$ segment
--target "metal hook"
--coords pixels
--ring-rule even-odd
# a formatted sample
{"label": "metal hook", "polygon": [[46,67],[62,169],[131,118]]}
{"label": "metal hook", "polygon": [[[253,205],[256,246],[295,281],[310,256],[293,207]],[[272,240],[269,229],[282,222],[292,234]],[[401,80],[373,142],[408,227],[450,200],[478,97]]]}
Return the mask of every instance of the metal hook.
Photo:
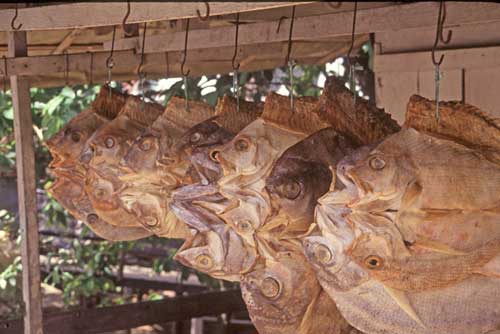
{"label": "metal hook", "polygon": [[69,56],[67,51],[68,50],[64,51],[65,57],[65,85],[68,86],[69,82],[68,83],[69,71]]}
{"label": "metal hook", "polygon": [[8,78],[7,70],[8,72],[7,65],[7,58],[4,54],[2,57],[4,61],[4,66],[3,83],[3,90],[4,94],[6,94],[7,88],[7,76]]}
{"label": "metal hook", "polygon": [[130,37],[131,35],[131,33],[127,31],[126,26],[126,20],[127,20],[129,16],[131,11],[131,7],[130,0],[127,0],[127,11],[125,16],[123,19],[122,24],[122,28],[124,32],[126,37]]}
{"label": "metal hook", "polygon": [[235,47],[233,56],[232,60],[233,76],[233,86],[234,94],[236,98],[237,102],[237,112],[239,112],[239,86],[238,71],[240,67],[240,62],[236,66],[235,61],[237,56],[238,50],[238,46],[239,24],[239,19],[240,13],[236,13],[236,20],[235,25],[236,23],[235,43]]}
{"label": "metal hook", "polygon": [[353,104],[355,107],[356,99],[355,75],[355,65],[352,64],[351,58],[351,54],[354,47],[355,35],[356,22],[357,12],[357,7],[358,3],[356,0],[354,5],[353,20],[351,38],[351,44],[348,51],[347,58],[348,63],[349,67],[349,82],[350,88],[353,93]]}
{"label": "metal hook", "polygon": [[204,1],[204,3],[206,7],[206,14],[202,18],[200,10],[198,8],[196,11],[198,17],[201,21],[205,21],[209,18],[210,14],[210,7],[208,2]]}
{"label": "metal hook", "polygon": [[165,52],[165,56],[166,68],[166,76],[167,78],[170,77],[169,62],[169,56],[168,52]]}
{"label": "metal hook", "polygon": [[90,52],[90,61],[89,78],[89,85],[93,85],[93,64],[94,60],[93,58],[93,54],[94,53]]}
{"label": "metal hook", "polygon": [[[431,51],[431,56],[434,66],[440,66],[442,63],[445,55],[441,55],[439,61],[436,61],[435,53],[439,40],[442,36],[442,28],[441,24],[442,22],[442,17],[443,1],[440,2],[440,3],[436,27],[436,32],[434,44]],[[449,33],[449,37],[451,37]]]}
{"label": "metal hook", "polygon": [[289,63],[292,46],[292,38],[294,22],[295,14],[296,7],[294,5],[292,8],[292,15],[290,23],[289,35],[288,42],[288,48],[286,57],[285,61],[285,65]]}
{"label": "metal hook", "polygon": [[189,25],[190,19],[188,18],[187,20],[185,38],[184,49],[182,62],[181,63],[181,74],[184,76],[188,76],[190,72],[190,70],[189,69],[186,73],[184,70],[184,67],[186,62],[187,56],[187,47],[188,41]]}
{"label": "metal hook", "polygon": [[[148,23],[144,22],[143,35],[141,53],[141,59],[137,71],[139,77],[139,81],[142,99],[142,103],[143,103],[145,98],[144,93],[144,82],[145,76],[146,74],[142,72],[142,68],[144,63],[145,57],[144,50],[145,52],[145,44],[146,36],[147,24]],[[145,106],[142,104],[141,107]]]}
{"label": "metal hook", "polygon": [[442,15],[443,16],[439,15],[440,19],[439,28],[440,32],[440,36],[439,38],[443,44],[448,44],[451,40],[452,34],[452,30],[450,29],[447,34],[447,38],[445,39],[444,40],[443,34],[443,30],[444,24],[446,17],[446,8],[445,4],[443,0],[441,0],[440,3],[440,12],[442,6]]}
{"label": "metal hook", "polygon": [[235,42],[234,53],[232,59],[232,66],[233,70],[237,71],[239,68],[240,66],[240,64],[239,61],[237,65],[235,65],[235,61],[237,56],[238,50],[238,44],[239,26],[239,19],[240,13],[237,13],[236,16],[236,25]]}
{"label": "metal hook", "polygon": [[108,70],[108,79],[106,83],[109,89],[109,96],[111,99],[111,89],[110,85],[111,81],[111,74],[112,69],[114,66],[113,54],[114,52],[114,46],[116,34],[116,26],[114,26],[113,29],[112,42],[110,54],[106,60],[106,66]]}
{"label": "metal hook", "polygon": [[276,31],[277,35],[279,33],[281,25],[283,20],[289,18],[286,16],[281,16],[279,19],[278,25]]}
{"label": "metal hook", "polygon": [[16,31],[20,29],[23,25],[24,24],[19,24],[16,28],[15,26],[15,22],[18,16],[18,3],[16,3],[15,12],[15,14],[11,22],[11,26],[12,30],[16,30]]}

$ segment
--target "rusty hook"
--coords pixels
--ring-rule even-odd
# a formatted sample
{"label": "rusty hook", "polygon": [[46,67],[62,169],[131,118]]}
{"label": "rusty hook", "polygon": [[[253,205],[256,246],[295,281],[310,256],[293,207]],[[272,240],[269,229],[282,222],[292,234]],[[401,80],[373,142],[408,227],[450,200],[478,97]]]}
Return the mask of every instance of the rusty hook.
{"label": "rusty hook", "polygon": [[347,55],[347,60],[349,63],[350,66],[351,62],[351,54],[354,47],[355,35],[356,22],[357,12],[357,2],[356,0],[354,5],[353,20],[351,37],[351,42]]}
{"label": "rusty hook", "polygon": [[110,54],[106,60],[106,66],[109,70],[110,69],[114,66],[113,57],[115,40],[116,32],[116,26],[113,27],[112,42],[111,47]]}
{"label": "rusty hook", "polygon": [[289,64],[290,58],[292,47],[292,37],[294,24],[295,14],[296,7],[294,5],[292,8],[292,14],[290,24],[289,34],[288,41],[288,46],[287,53],[285,61],[285,65]]}
{"label": "rusty hook", "polygon": [[143,73],[142,72],[142,68],[144,64],[145,55],[144,50],[145,52],[145,48],[146,32],[147,24],[148,23],[144,22],[143,34],[142,43],[141,54],[141,58],[140,63],[137,70],[137,74],[138,74],[140,78]]}
{"label": "rusty hook", "polygon": [[19,24],[16,28],[15,26],[15,22],[18,16],[18,3],[16,3],[15,12],[15,14],[11,22],[11,26],[12,30],[17,30],[15,31],[20,30],[23,25],[24,24]]}
{"label": "rusty hook", "polygon": [[237,65],[235,65],[235,61],[237,56],[238,50],[238,44],[239,26],[239,19],[240,13],[237,13],[236,16],[236,23],[235,21],[236,26],[235,43],[234,52],[232,60],[232,64],[233,70],[237,71],[239,69],[240,65],[239,61]]}
{"label": "rusty hook", "polygon": [[205,16],[201,16],[201,13],[199,9],[196,10],[197,15],[198,17],[201,21],[205,21],[209,18],[210,14],[210,7],[208,2],[204,1],[204,3],[206,7],[206,12]]}
{"label": "rusty hook", "polygon": [[[436,66],[440,66],[442,63],[444,59],[444,55],[441,55],[439,61],[436,61],[435,53],[439,40],[442,39],[442,23],[444,22],[442,14],[444,2],[441,0],[438,13],[436,29],[436,34],[434,44],[432,48],[431,55],[432,61],[435,67]],[[448,34],[447,43],[451,37],[451,31],[449,31]]]}
{"label": "rusty hook", "polygon": [[185,77],[189,75],[190,71],[189,69],[186,73],[184,70],[184,67],[186,62],[187,56],[187,47],[188,41],[189,25],[190,19],[188,18],[187,20],[185,38],[184,49],[182,62],[181,63],[181,74]]}
{"label": "rusty hook", "polygon": [[440,34],[439,38],[443,44],[448,44],[451,40],[452,34],[452,30],[450,29],[447,34],[447,36],[446,40],[443,36],[443,30],[444,24],[446,17],[446,8],[445,4],[443,0],[441,0],[440,3],[440,13],[442,8],[442,17],[440,14],[439,17],[440,17],[439,22],[439,26]]}
{"label": "rusty hook", "polygon": [[281,25],[283,20],[289,18],[286,16],[281,16],[279,19],[278,25],[276,31],[277,35],[279,33]]}
{"label": "rusty hook", "polygon": [[89,77],[89,85],[93,85],[93,64],[94,60],[93,57],[93,53],[91,52],[89,52],[90,56],[90,60]]}
{"label": "rusty hook", "polygon": [[122,28],[126,37],[130,37],[131,35],[131,33],[127,31],[126,26],[126,20],[127,20],[129,16],[131,11],[131,7],[130,0],[127,0],[127,11],[125,16],[123,19],[122,24]]}

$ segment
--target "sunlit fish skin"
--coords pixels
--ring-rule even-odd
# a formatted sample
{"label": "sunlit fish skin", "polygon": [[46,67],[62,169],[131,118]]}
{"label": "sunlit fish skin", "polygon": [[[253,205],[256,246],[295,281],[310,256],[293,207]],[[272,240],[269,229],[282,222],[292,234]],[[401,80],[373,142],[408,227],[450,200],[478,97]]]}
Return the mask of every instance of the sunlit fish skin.
{"label": "sunlit fish skin", "polygon": [[242,275],[241,284],[242,294],[248,308],[250,316],[259,333],[266,334],[270,333],[289,334],[324,333],[350,333],[351,328],[339,313],[335,305],[322,289],[310,267],[300,253],[288,251],[279,253],[275,262],[270,260],[264,265],[247,274]]}

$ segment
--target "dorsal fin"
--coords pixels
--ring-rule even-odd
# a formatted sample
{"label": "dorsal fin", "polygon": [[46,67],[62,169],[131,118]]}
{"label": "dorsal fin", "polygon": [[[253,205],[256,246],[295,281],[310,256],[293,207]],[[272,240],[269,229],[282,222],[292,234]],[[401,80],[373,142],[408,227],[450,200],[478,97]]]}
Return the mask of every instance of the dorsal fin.
{"label": "dorsal fin", "polygon": [[264,107],[263,103],[257,103],[240,100],[240,104],[239,111],[237,111],[237,102],[235,98],[226,95],[225,97],[219,98],[216,106],[215,113],[217,116],[214,121],[219,124],[219,125],[233,133],[237,133],[250,123],[262,115]]}
{"label": "dorsal fin", "polygon": [[319,101],[317,111],[322,119],[330,123],[333,128],[339,132],[351,135],[363,144],[369,144],[382,139],[393,133],[398,132],[400,128],[396,121],[391,118],[391,115],[378,108],[372,103],[361,98],[357,98],[354,105],[352,92],[344,86],[344,81],[332,76],[327,78],[324,89]]}
{"label": "dorsal fin", "polygon": [[188,129],[195,125],[208,119],[209,118],[214,116],[214,108],[205,102],[188,100],[189,111],[185,110],[185,100],[182,98],[173,96],[169,101],[162,116],[178,126],[182,128]]}
{"label": "dorsal fin", "polygon": [[153,103],[143,102],[139,97],[135,96],[129,96],[126,101],[124,106],[120,112],[120,115],[126,115],[129,119],[137,122],[146,127],[152,124],[163,112],[163,106],[157,103]]}
{"label": "dorsal fin", "polygon": [[444,102],[439,103],[440,118],[439,123],[435,116],[436,102],[418,95],[412,95],[408,103],[405,122],[404,126],[413,128],[417,130],[430,133],[432,135],[444,137],[453,140],[471,148],[487,148],[500,149],[500,119],[496,118],[485,112],[471,105],[456,101]]}
{"label": "dorsal fin", "polygon": [[127,96],[108,87],[107,85],[103,85],[101,88],[99,93],[95,99],[92,104],[92,109],[98,114],[111,120],[115,118],[126,103]]}
{"label": "dorsal fin", "polygon": [[264,110],[261,117],[266,120],[276,124],[291,131],[302,133],[308,135],[330,126],[326,121],[321,120],[317,113],[313,112],[317,107],[318,98],[312,97],[300,97],[295,99],[294,104],[294,112],[290,108],[290,98],[271,92],[267,96],[264,106]]}

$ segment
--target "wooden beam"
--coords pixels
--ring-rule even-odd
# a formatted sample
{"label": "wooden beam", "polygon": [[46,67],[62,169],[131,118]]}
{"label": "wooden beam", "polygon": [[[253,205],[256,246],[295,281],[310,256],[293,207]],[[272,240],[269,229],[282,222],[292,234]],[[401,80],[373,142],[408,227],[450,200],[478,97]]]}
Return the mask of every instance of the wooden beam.
{"label": "wooden beam", "polygon": [[[24,334],[43,334],[42,321],[42,313],[40,283],[39,244],[36,197],[36,184],[32,119],[29,82],[24,78],[16,75],[11,77],[12,101],[14,112],[14,127],[16,146],[16,157],[17,179],[21,244],[22,266],[22,286],[25,311],[24,324]],[[12,32],[8,34],[9,57],[27,57],[27,32]]]}
{"label": "wooden beam", "polygon": [[[7,71],[9,75],[18,75],[35,76],[58,73],[64,73],[67,65],[71,76],[72,72],[79,72],[89,76],[90,68],[90,53],[80,53],[76,54],[69,54],[67,63],[64,55],[42,56],[11,58],[7,59]],[[329,53],[346,45],[346,43],[333,40],[320,40],[316,41],[298,41],[293,43],[292,57],[300,59],[322,57]],[[214,62],[223,62],[229,65],[233,55],[234,47],[224,48],[198,49],[188,51],[186,67],[195,64],[205,64],[207,73],[212,71],[208,68]],[[261,60],[281,58],[284,62],[286,42],[272,43],[260,45],[251,45],[241,46],[238,51],[238,58],[243,60],[249,57],[253,57],[253,63]],[[131,50],[115,51],[113,58],[114,60],[113,74],[128,71],[132,72],[140,62],[140,55]],[[146,72],[153,71],[163,71],[167,74],[165,52],[147,54],[144,65]],[[104,65],[110,52],[94,52],[93,57],[93,69],[97,75],[100,70],[106,72]],[[175,69],[180,65],[183,53],[180,51],[168,53],[169,66]],[[3,75],[3,62],[0,58],[0,76]],[[365,40],[368,40],[368,35],[363,35]]]}
{"label": "wooden beam", "polygon": [[52,52],[53,55],[60,54],[62,53],[69,48],[75,39],[83,33],[84,29],[75,29],[65,36],[65,37],[61,42]]}
{"label": "wooden beam", "polygon": [[[358,10],[356,25],[356,33],[361,34],[427,27],[435,27],[439,3],[435,2],[418,2],[416,3]],[[320,39],[351,35],[353,12],[349,11],[330,14],[296,18],[294,22],[293,39],[298,40]],[[494,3],[459,2],[449,2],[447,6],[446,26],[450,26],[482,23],[494,21],[500,21],[500,4]],[[277,34],[276,30],[279,20],[241,25],[239,29],[239,45],[252,45],[275,42],[287,41],[289,33],[289,19],[283,19],[282,28]],[[231,47],[234,43],[235,27],[216,27],[218,28],[193,30],[189,32],[188,44],[189,50],[222,47]],[[177,32],[173,33],[146,36],[145,53],[183,50],[184,44],[185,32]],[[115,40],[115,50],[125,50],[134,49],[138,51],[142,45],[141,37]],[[109,50],[112,42],[107,42],[103,45],[105,50]]]}
{"label": "wooden beam", "polygon": [[[444,53],[444,61],[440,66],[440,70],[463,69],[461,68],[474,69],[500,67],[500,47],[497,46],[493,47],[473,48],[450,50],[436,51],[436,57],[440,57]],[[377,54],[374,59],[374,73],[385,72],[403,72],[434,71],[434,66],[431,60],[431,51],[424,52],[402,53],[381,55]]]}
{"label": "wooden beam", "polygon": [[[18,22],[24,25],[20,28],[25,31],[81,28],[116,25],[121,25],[128,5],[124,2],[113,2],[81,2],[19,9]],[[205,14],[205,7],[203,2],[131,2],[131,11],[126,23],[135,23],[192,18],[197,18],[196,9]],[[311,3],[309,2],[281,2],[210,2],[210,16],[226,15],[232,13],[253,11]],[[0,31],[12,31],[10,24],[15,11],[12,9],[0,11]]]}
{"label": "wooden beam", "polygon": [[[247,310],[241,295],[241,290],[229,290],[221,292],[213,292],[165,299],[160,301],[136,303],[116,306],[97,308],[46,314],[45,318],[44,329],[46,333],[55,334],[91,334],[105,333],[147,325],[185,320],[192,318]],[[13,321],[0,321],[0,333],[5,334],[22,334],[22,320]]]}

